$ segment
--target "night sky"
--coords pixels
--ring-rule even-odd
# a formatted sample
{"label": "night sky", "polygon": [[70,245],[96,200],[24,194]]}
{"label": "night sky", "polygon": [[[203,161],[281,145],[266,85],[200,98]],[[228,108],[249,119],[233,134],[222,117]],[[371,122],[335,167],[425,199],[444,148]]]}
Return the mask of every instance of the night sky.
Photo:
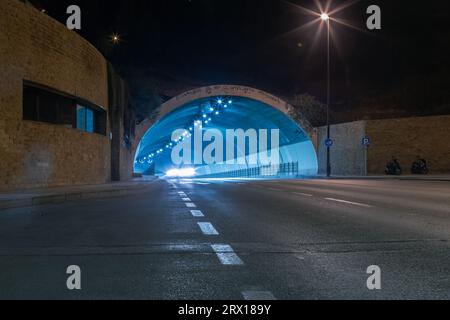
{"label": "night sky", "polygon": [[[325,31],[314,41],[319,25],[297,29],[315,18],[293,4],[317,11],[316,1],[244,0],[130,0],[126,1],[76,0],[38,0],[32,1],[40,8],[45,8],[48,14],[65,23],[67,5],[78,4],[82,10],[82,35],[99,48],[128,80],[137,74],[151,74],[161,77],[179,78],[194,83],[214,84],[218,83],[250,85],[285,97],[307,92],[323,100],[325,90]],[[431,103],[440,110],[448,104],[446,92],[450,82],[447,76],[450,66],[450,19],[448,0],[413,1],[393,0],[358,1],[333,16],[345,20],[362,31],[333,23],[334,42],[333,51],[333,105],[349,108],[352,101],[363,98],[389,95],[391,91],[410,89],[415,87],[407,83],[438,83],[437,100]],[[367,17],[366,8],[372,4],[378,4],[382,9],[382,31],[368,31],[365,25]],[[113,33],[120,34],[122,41],[115,47],[108,38]],[[331,9],[353,1],[332,1]],[[406,101],[395,107],[406,109],[410,107]],[[425,100],[421,105],[427,104],[427,97],[420,97]],[[429,106],[421,106],[425,113]]]}

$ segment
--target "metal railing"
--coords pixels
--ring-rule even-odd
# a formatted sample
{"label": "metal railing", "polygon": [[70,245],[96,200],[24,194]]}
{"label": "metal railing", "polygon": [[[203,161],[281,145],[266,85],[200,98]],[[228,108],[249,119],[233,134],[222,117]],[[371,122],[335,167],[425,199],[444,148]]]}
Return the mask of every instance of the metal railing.
{"label": "metal railing", "polygon": [[270,165],[244,169],[224,172],[199,176],[196,178],[253,178],[276,177],[284,177],[288,176],[295,177],[299,175],[299,162],[292,162],[290,163],[284,163],[277,165]]}

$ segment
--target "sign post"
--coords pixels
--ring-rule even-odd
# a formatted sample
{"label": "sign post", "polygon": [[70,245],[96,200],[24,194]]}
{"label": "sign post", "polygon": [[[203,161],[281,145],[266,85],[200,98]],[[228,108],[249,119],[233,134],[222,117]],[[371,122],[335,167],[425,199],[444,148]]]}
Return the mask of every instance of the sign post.
{"label": "sign post", "polygon": [[370,145],[371,147],[372,142],[370,137],[365,137],[363,138],[362,139],[362,145],[364,148],[364,175],[367,176],[368,174],[368,168],[367,164],[368,158],[368,152]]}

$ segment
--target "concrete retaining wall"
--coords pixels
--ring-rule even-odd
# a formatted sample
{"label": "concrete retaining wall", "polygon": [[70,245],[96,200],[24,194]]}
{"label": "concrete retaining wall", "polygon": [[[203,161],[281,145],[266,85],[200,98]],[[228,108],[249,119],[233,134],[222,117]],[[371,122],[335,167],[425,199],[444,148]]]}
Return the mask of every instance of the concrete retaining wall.
{"label": "concrete retaining wall", "polygon": [[134,154],[133,143],[135,136],[135,116],[131,104],[130,94],[126,83],[116,72],[111,64],[108,64],[108,70],[109,82],[108,80],[109,94],[110,126],[112,134],[111,149],[111,177],[113,181],[125,181],[133,178]]}
{"label": "concrete retaining wall", "polygon": [[[361,144],[362,139],[365,135],[366,122],[360,122],[348,123],[331,126],[331,136],[334,142],[331,152],[332,171],[333,175],[365,175],[366,171],[365,162],[365,151]],[[318,148],[319,170],[319,174],[326,174],[326,169],[327,165],[326,160],[326,148],[325,143],[327,136],[327,127],[322,127],[318,129]]]}

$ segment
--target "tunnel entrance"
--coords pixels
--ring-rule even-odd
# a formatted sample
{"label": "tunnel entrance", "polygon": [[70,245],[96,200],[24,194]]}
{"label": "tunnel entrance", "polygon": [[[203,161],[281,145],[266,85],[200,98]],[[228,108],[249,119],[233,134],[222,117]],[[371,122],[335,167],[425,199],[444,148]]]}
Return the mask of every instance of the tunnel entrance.
{"label": "tunnel entrance", "polygon": [[264,93],[260,99],[257,95],[262,91],[253,91],[248,94],[249,90],[256,90],[248,88],[246,95],[236,95],[236,90],[216,92],[210,88],[204,92],[200,89],[173,99],[161,108],[159,118],[149,126],[142,138],[136,152],[134,167],[135,172],[145,175],[175,176],[205,178],[258,178],[312,176],[317,174],[318,168],[316,151],[306,128],[292,120],[288,115],[288,105],[277,98]]}

